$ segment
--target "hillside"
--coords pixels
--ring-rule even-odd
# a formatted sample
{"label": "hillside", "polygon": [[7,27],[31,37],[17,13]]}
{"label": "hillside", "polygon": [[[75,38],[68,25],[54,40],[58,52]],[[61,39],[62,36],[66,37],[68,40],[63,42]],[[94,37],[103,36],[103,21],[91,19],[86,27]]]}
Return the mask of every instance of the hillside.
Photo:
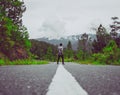
{"label": "hillside", "polygon": [[52,53],[54,57],[55,56],[56,56],[57,49],[56,46],[52,45],[52,44],[41,41],[37,41],[37,40],[32,39],[30,40],[32,44],[31,50],[30,48],[31,53],[37,56],[36,58],[39,59],[43,59],[47,56],[45,55],[50,55],[47,53]]}
{"label": "hillside", "polygon": [[[77,50],[78,45],[77,47],[78,43],[78,38],[79,40],[82,34],[78,35],[73,35],[62,38],[58,39],[50,39],[45,37],[39,38],[38,38],[35,40],[42,41],[55,45],[59,45],[59,43],[63,43],[64,47],[66,47],[68,43],[68,41],[71,41],[72,45],[72,48],[75,50]],[[96,39],[95,34],[88,34],[90,38],[91,37],[92,39]]]}

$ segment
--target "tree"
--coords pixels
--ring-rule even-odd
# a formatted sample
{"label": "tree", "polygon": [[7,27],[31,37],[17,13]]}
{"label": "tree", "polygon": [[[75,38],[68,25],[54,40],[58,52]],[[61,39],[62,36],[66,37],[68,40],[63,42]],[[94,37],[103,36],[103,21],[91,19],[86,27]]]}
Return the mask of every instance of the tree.
{"label": "tree", "polygon": [[54,58],[53,59],[54,55],[53,57],[53,52],[51,47],[48,47],[47,50],[47,52],[45,56],[45,59],[52,61]]}
{"label": "tree", "polygon": [[24,26],[23,24],[22,26],[22,15],[24,11],[25,13],[26,8],[24,4],[24,2],[17,0],[0,0],[0,39],[1,37],[0,42],[0,52],[4,53],[10,60],[19,59],[27,58],[28,57],[28,53],[27,53],[29,50],[31,46],[31,44],[28,38],[29,37],[28,34],[27,30]]}
{"label": "tree", "polygon": [[120,29],[120,22],[117,20],[120,18],[116,17],[113,17],[111,18],[113,21],[112,25],[110,25],[111,30],[110,34],[113,39],[116,39],[118,35],[117,31],[119,31]]}
{"label": "tree", "polygon": [[82,49],[84,53],[86,51],[88,39],[88,36],[85,32],[83,35],[82,33],[81,39],[83,47]]}
{"label": "tree", "polygon": [[120,56],[120,50],[117,46],[116,42],[114,40],[110,40],[108,44],[107,43],[106,47],[104,47],[102,51],[104,52],[98,53],[93,54],[94,61],[98,62],[102,64],[118,64]]}
{"label": "tree", "polygon": [[23,12],[25,12],[26,8],[24,4],[23,0],[22,1],[18,0],[0,0],[0,6],[1,4],[0,8],[0,12],[2,14],[0,15],[2,18],[3,19],[6,17],[10,18],[13,22],[15,25],[20,26],[21,26],[21,27],[18,28],[20,29],[22,26],[22,16]]}
{"label": "tree", "polygon": [[67,49],[72,50],[72,48],[71,41],[68,41],[67,48]]}
{"label": "tree", "polygon": [[[91,39],[88,34],[85,33],[81,35],[81,39],[78,39],[78,53],[81,54],[82,57],[80,58],[83,58],[84,61],[88,56],[89,55],[91,54],[91,48],[92,50],[91,43]],[[77,55],[78,55],[78,54],[77,53]],[[78,57],[78,59],[79,59],[79,58]]]}
{"label": "tree", "polygon": [[114,64],[114,62],[117,62],[119,60],[120,54],[119,52],[120,50],[117,45],[115,41],[113,40],[111,40],[103,50],[104,55],[106,55],[107,56],[106,61],[107,64]]}
{"label": "tree", "polygon": [[82,60],[84,59],[84,52],[82,50],[78,50],[76,55],[77,59]]}
{"label": "tree", "polygon": [[[54,61],[55,61],[55,58],[57,58],[56,54],[57,54],[57,47],[51,44],[42,41],[33,40],[32,38],[31,43],[32,43],[32,46],[30,50],[32,54],[36,55],[37,56],[36,59],[42,60],[45,59],[45,60],[48,60],[49,59],[51,61],[51,59],[52,59],[53,62],[53,59],[52,58],[54,58]],[[50,58],[51,56],[52,58]],[[51,49],[53,49],[51,50]]]}
{"label": "tree", "polygon": [[106,30],[102,25],[101,23],[96,32],[96,39],[94,39],[93,44],[93,52],[98,53],[98,52],[102,52],[102,49],[106,46],[110,39],[110,35],[108,34]]}
{"label": "tree", "polygon": [[68,41],[67,48],[65,50],[65,55],[64,53],[65,57],[69,58],[73,58],[73,51],[71,41]]}
{"label": "tree", "polygon": [[120,30],[120,21],[117,21],[120,19],[117,17],[112,17],[111,19],[113,20],[112,24],[110,26],[111,30],[110,34],[112,39],[115,40],[115,41],[120,49],[120,35],[118,35],[118,33]]}

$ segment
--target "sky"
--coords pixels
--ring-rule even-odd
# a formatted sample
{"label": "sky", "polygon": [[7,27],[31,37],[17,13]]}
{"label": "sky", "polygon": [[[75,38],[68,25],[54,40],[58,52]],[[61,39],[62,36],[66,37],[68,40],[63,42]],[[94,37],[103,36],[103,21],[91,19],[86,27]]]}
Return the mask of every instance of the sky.
{"label": "sky", "polygon": [[109,26],[112,22],[111,17],[118,16],[116,17],[120,17],[120,0],[24,0],[25,4],[27,8],[26,12],[23,15],[23,23],[27,28],[31,39],[37,38],[46,37],[53,39],[54,38],[58,38],[67,36],[72,35],[76,35],[86,33],[95,33],[95,31],[93,31],[92,32],[91,27],[98,27],[100,23],[101,24],[106,27],[109,28]]}

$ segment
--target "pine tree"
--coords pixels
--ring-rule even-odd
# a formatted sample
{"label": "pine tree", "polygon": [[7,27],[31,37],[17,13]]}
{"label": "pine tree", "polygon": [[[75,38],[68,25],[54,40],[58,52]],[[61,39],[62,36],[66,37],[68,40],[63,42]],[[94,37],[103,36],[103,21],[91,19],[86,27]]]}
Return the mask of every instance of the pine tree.
{"label": "pine tree", "polygon": [[118,32],[120,32],[120,22],[118,17],[113,17],[111,18],[113,22],[112,23],[110,26],[111,30],[110,34],[112,39],[115,40],[115,41],[119,48],[120,48],[120,35],[118,35]]}
{"label": "pine tree", "polygon": [[67,49],[72,50],[72,46],[71,41],[68,41],[67,48]]}
{"label": "pine tree", "polygon": [[91,37],[87,34],[85,33],[84,32],[78,40],[78,47],[77,56],[81,56],[81,58],[77,58],[80,59],[82,58],[83,60],[87,58],[92,52],[92,50]]}
{"label": "pine tree", "polygon": [[65,57],[69,58],[73,58],[73,51],[71,41],[68,41],[67,48],[65,50]]}
{"label": "pine tree", "polygon": [[97,31],[96,32],[96,40],[94,40],[93,45],[93,52],[97,53],[102,51],[102,49],[106,46],[110,39],[110,35],[109,35],[104,27],[100,24],[100,26],[99,26]]}

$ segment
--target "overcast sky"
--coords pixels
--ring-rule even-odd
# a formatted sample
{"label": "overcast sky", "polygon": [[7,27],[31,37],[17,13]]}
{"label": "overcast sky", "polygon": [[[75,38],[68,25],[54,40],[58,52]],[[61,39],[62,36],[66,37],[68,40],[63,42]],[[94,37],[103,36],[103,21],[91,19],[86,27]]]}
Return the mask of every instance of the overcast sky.
{"label": "overcast sky", "polygon": [[32,38],[36,38],[45,37],[56,38],[63,37],[69,35],[74,35],[84,33],[95,33],[95,32],[90,30],[90,27],[96,27],[100,25],[98,24],[102,24],[107,27],[108,27],[110,23],[112,23],[111,19],[110,18],[114,16],[120,17],[120,0],[24,0],[27,9],[23,16],[23,23],[27,28],[31,39]]}

